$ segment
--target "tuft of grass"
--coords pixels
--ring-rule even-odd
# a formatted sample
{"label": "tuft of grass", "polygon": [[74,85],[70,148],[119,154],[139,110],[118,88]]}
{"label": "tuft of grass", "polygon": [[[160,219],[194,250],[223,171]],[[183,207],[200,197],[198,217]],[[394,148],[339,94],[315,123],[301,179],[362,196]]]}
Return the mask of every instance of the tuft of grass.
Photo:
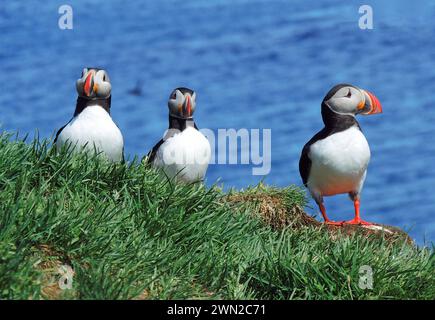
{"label": "tuft of grass", "polygon": [[[70,155],[66,150],[57,155],[47,140],[28,143],[14,139],[7,133],[0,135],[0,299],[369,299],[431,299],[435,298],[434,259],[433,248],[419,248],[406,241],[389,241],[382,237],[373,237],[358,233],[346,234],[332,233],[319,224],[307,223],[302,209],[305,204],[304,192],[295,187],[280,189],[261,186],[242,192],[223,193],[218,187],[208,188],[200,184],[176,184],[154,169],[148,168],[135,161],[125,164],[110,164],[99,157],[82,154]],[[360,289],[360,267],[368,265],[373,269],[373,290]],[[73,272],[71,289],[62,290],[58,284],[61,266],[70,266]]]}
{"label": "tuft of grass", "polygon": [[294,228],[299,228],[303,226],[320,226],[319,222],[305,213],[303,208],[307,203],[304,191],[295,186],[290,186],[286,188],[278,188],[261,184],[254,187],[250,187],[241,192],[232,190],[223,198],[236,210],[243,208],[249,212],[254,217],[259,218],[266,224],[277,230],[289,227]]}

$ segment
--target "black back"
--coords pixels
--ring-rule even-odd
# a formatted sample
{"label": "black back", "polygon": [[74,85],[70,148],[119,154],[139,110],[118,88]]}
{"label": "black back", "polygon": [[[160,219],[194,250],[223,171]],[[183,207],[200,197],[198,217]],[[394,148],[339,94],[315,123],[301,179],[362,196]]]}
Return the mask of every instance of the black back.
{"label": "black back", "polygon": [[[311,167],[311,159],[309,158],[309,154],[311,145],[318,141],[326,138],[331,135],[348,129],[353,126],[356,126],[360,131],[361,129],[355,117],[348,115],[342,115],[334,112],[324,103],[331,97],[340,89],[342,85],[340,87],[336,86],[329,92],[325,98],[322,103],[321,109],[322,117],[325,127],[310,139],[304,147],[302,151],[299,163],[299,171],[303,182],[306,187],[307,185]],[[335,89],[336,89],[333,94],[329,94]]]}

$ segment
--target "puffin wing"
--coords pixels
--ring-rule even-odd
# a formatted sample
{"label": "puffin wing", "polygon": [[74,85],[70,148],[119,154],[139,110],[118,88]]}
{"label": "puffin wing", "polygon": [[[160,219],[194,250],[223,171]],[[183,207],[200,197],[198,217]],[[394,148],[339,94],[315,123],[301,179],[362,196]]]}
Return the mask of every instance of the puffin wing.
{"label": "puffin wing", "polygon": [[299,171],[304,184],[306,187],[308,181],[311,168],[312,162],[309,156],[310,149],[311,145],[312,145],[319,140],[325,139],[330,133],[324,128],[310,139],[305,145],[302,151],[299,163]]}
{"label": "puffin wing", "polygon": [[157,152],[160,147],[165,141],[164,139],[161,139],[152,149],[147,155],[146,157],[147,159],[147,164],[152,164],[156,156]]}
{"label": "puffin wing", "polygon": [[57,133],[56,134],[55,141],[54,139],[54,144],[56,144],[59,137],[63,130],[72,120],[72,118],[69,122],[59,129]]}
{"label": "puffin wing", "polygon": [[307,186],[308,179],[310,172],[312,163],[310,158],[309,157],[309,151],[311,144],[307,143],[304,147],[302,151],[301,156],[299,162],[299,171],[304,185]]}
{"label": "puffin wing", "polygon": [[147,155],[145,158],[147,158],[147,164],[152,164],[155,159],[157,152],[161,145],[167,140],[172,137],[179,132],[179,130],[173,129],[170,128],[166,133],[164,137],[157,143]]}

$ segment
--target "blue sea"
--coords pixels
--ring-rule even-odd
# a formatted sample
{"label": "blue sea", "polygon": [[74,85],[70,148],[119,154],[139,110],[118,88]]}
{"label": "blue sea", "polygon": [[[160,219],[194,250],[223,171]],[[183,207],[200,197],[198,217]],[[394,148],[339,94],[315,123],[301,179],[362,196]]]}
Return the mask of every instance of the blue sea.
{"label": "blue sea", "polygon": [[[112,83],[112,115],[124,134],[127,155],[132,159],[135,155],[142,156],[160,139],[167,126],[167,99],[172,89],[179,86],[187,86],[196,90],[198,97],[195,118],[199,127],[215,130],[222,128],[272,129],[272,166],[268,176],[252,176],[252,165],[210,165],[207,176],[209,186],[217,182],[227,188],[244,188],[262,181],[277,186],[302,185],[298,170],[299,155],[304,144],[323,126],[320,114],[320,104],[323,97],[334,84],[344,82],[351,83],[375,93],[383,105],[384,114],[358,119],[371,146],[372,158],[362,198],[362,214],[364,219],[405,228],[421,245],[435,241],[435,93],[435,1],[363,1],[373,8],[373,29],[363,30],[359,28],[361,1],[196,0],[122,1],[58,1],[2,1],[0,9],[0,122],[2,130],[34,134],[37,129],[41,137],[50,137],[70,118],[74,110],[76,97],[75,82],[84,66],[100,66],[108,70]],[[352,219],[353,205],[346,195],[326,198],[327,209],[333,219]],[[73,30],[62,30],[58,27],[59,7],[67,3],[73,8]],[[310,213],[316,213],[315,204],[311,203]]]}

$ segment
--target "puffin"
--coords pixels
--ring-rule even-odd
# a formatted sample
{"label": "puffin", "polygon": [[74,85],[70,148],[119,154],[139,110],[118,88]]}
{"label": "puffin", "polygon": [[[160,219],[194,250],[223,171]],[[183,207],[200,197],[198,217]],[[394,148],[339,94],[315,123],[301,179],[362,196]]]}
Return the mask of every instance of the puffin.
{"label": "puffin", "polygon": [[[340,226],[345,224],[356,225],[374,225],[373,223],[362,220],[360,216],[360,196],[367,173],[367,169],[371,155],[369,145],[356,118],[357,115],[370,115],[382,113],[382,107],[377,97],[368,91],[349,84],[338,84],[328,91],[321,104],[321,113],[324,124],[324,128],[312,137],[303,147],[299,163],[299,170],[303,183],[317,204],[326,224]],[[355,214],[353,220],[337,222],[330,220],[327,215],[323,200],[323,196],[330,196],[347,193],[354,204],[354,210]]]}
{"label": "puffin", "polygon": [[124,162],[124,141],[122,133],[112,119],[110,114],[111,106],[111,84],[109,76],[106,70],[98,68],[84,68],[82,72],[81,78],[76,81],[76,88],[78,95],[76,106],[72,119],[57,132],[54,143],[58,152],[64,145],[72,146],[75,151],[77,147],[88,152],[95,152],[103,155],[111,162]]}
{"label": "puffin", "polygon": [[180,87],[173,90],[168,100],[169,116],[169,126],[163,137],[152,149],[148,154],[146,162],[153,167],[162,169],[165,174],[170,178],[174,178],[178,181],[189,183],[199,182],[204,180],[211,156],[211,149],[210,144],[206,137],[199,131],[193,117],[196,107],[196,91],[185,87]]}

